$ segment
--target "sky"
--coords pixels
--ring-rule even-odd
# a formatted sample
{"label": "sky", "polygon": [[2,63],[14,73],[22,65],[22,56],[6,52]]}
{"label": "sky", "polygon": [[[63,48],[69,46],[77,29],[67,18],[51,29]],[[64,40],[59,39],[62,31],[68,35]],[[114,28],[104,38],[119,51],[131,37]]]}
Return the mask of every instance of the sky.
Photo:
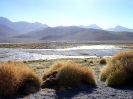
{"label": "sky", "polygon": [[83,25],[88,26],[86,25],[96,24],[102,28],[105,29],[109,28],[114,27],[117,25],[123,26],[129,28],[133,28],[133,0],[0,0],[0,16],[3,17],[7,18],[12,21],[14,22],[21,21],[25,21],[33,23],[34,22],[39,22],[45,24],[46,24],[52,27],[57,26],[63,25],[64,26],[79,25]]}

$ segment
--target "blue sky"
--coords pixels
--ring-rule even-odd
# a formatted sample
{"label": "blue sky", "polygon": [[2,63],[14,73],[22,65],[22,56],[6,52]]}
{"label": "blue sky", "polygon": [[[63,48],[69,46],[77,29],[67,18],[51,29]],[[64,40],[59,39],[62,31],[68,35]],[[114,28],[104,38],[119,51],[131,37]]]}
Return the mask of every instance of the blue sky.
{"label": "blue sky", "polygon": [[107,29],[105,28],[115,27],[116,25],[120,25],[129,28],[133,28],[133,0],[0,0],[0,16],[5,17],[9,19],[14,22],[19,21],[37,22],[38,22],[46,24],[50,26],[56,26],[63,25],[67,26],[74,25],[85,25],[96,24],[102,28]]}

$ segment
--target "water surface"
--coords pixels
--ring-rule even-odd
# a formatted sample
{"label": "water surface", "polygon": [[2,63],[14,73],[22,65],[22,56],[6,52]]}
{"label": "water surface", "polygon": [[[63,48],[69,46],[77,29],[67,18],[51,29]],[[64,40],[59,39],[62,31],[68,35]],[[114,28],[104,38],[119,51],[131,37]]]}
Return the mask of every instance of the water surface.
{"label": "water surface", "polygon": [[24,60],[31,60],[48,59],[65,58],[88,58],[105,57],[109,57],[116,53],[117,52],[121,50],[122,49],[118,47],[113,45],[92,45],[90,46],[80,46],[74,47],[63,49],[24,49],[14,48],[16,49],[12,48],[0,48],[0,61],[17,60],[21,61]]}

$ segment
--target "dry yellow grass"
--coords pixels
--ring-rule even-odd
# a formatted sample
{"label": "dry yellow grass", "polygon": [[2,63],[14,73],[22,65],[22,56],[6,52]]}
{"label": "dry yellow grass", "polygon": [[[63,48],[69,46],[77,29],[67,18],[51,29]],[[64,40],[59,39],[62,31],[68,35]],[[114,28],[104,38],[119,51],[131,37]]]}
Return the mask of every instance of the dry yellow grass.
{"label": "dry yellow grass", "polygon": [[73,87],[78,86],[82,84],[92,85],[96,85],[94,72],[93,70],[88,68],[89,67],[84,67],[79,65],[72,61],[69,61],[65,62],[58,62],[52,65],[50,69],[45,73],[44,72],[43,80],[47,80],[46,79],[51,72],[56,71],[57,71],[57,73],[56,77],[58,80],[59,85],[62,86],[69,87]]}
{"label": "dry yellow grass", "polygon": [[19,86],[20,81],[21,83],[21,79],[19,79],[19,76],[20,74],[17,75],[16,72],[18,72],[18,68],[14,66],[9,65],[11,64],[6,63],[2,63],[0,67],[0,95],[10,95],[15,93],[15,90],[16,92]]}
{"label": "dry yellow grass", "polygon": [[83,73],[82,77],[83,79],[83,83],[89,85],[96,85],[96,83],[95,74],[93,70],[87,67],[82,67],[81,70]]}
{"label": "dry yellow grass", "polygon": [[93,63],[92,59],[91,61],[90,59],[90,63]]}
{"label": "dry yellow grass", "polygon": [[27,60],[23,60],[23,63],[27,63]]}
{"label": "dry yellow grass", "polygon": [[32,82],[30,83],[36,85],[31,88],[33,89],[38,87],[39,88],[35,91],[37,91],[40,87],[41,82],[39,78],[31,69],[27,67],[23,64],[19,62],[4,62],[0,64],[0,95],[11,95],[19,91],[20,92],[24,93],[24,90],[30,90],[28,91],[32,92],[30,88],[29,89],[21,88],[28,82]]}
{"label": "dry yellow grass", "polygon": [[121,51],[115,54],[107,64],[102,68],[100,76],[101,81],[105,81],[106,83],[106,85],[113,86],[117,85],[130,84],[128,83],[132,84],[131,83],[133,84],[133,75],[132,77],[133,73],[133,51],[131,50],[125,50]]}
{"label": "dry yellow grass", "polygon": [[57,71],[63,66],[65,66],[63,64],[65,63],[58,61],[54,63],[43,75],[43,81],[46,79],[47,75],[48,75],[52,73],[50,72]]}
{"label": "dry yellow grass", "polygon": [[82,78],[81,78],[83,74],[82,73],[80,69],[80,66],[79,66],[73,62],[69,62],[71,61],[64,63],[64,67],[63,65],[58,72],[57,77],[59,80],[59,84],[63,86],[67,86],[72,87],[80,85],[82,81]]}
{"label": "dry yellow grass", "polygon": [[110,74],[109,75],[106,80],[106,85],[111,86],[115,86],[120,85],[125,83],[128,77],[127,73],[123,70],[125,69],[117,69],[116,71]]}
{"label": "dry yellow grass", "polygon": [[103,59],[100,59],[100,64],[106,64],[107,63],[105,58],[101,58]]}
{"label": "dry yellow grass", "polygon": [[[21,81],[19,90],[18,91],[23,94],[28,94],[36,92],[40,89],[41,81],[41,80],[37,74],[35,74],[35,72],[30,68],[23,65],[22,65],[20,66],[19,67],[21,76],[20,74],[20,77]],[[25,85],[27,84],[31,86],[29,86]]]}

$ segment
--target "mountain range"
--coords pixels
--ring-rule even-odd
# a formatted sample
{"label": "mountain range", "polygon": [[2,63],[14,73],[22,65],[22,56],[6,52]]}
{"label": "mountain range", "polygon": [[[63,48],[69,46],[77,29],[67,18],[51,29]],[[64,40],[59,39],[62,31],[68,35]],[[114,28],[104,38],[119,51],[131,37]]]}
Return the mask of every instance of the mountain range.
{"label": "mountain range", "polygon": [[117,25],[116,27],[107,29],[109,31],[124,32],[124,31],[127,32],[133,32],[133,29],[127,28]]}
{"label": "mountain range", "polygon": [[82,42],[99,41],[133,41],[132,36],[133,38],[133,33],[131,32],[116,32],[103,30],[88,28],[83,28],[75,26],[69,26],[65,27],[55,27],[51,28],[51,27],[40,30],[33,31],[29,33],[22,35],[17,36],[14,38],[19,38],[23,39],[22,38],[26,39],[27,38],[32,39],[36,39],[44,41],[49,41],[47,42],[51,41],[66,42],[66,41],[73,42]]}
{"label": "mountain range", "polygon": [[102,28],[95,24],[92,24],[87,26],[81,25],[79,25],[79,27],[84,28],[91,28],[89,29],[93,28],[91,29],[97,29],[101,30]]}
{"label": "mountain range", "polygon": [[0,24],[7,26],[9,28],[11,28],[19,32],[17,33],[20,34],[24,34],[35,30],[41,28],[45,28],[50,27],[48,25],[37,22],[35,23],[24,22],[26,21],[13,22],[6,18],[2,17],[0,17]]}
{"label": "mountain range", "polygon": [[9,37],[17,35],[20,35],[17,33],[19,32],[13,29],[8,27],[8,26],[0,24],[0,36],[3,37]]}
{"label": "mountain range", "polygon": [[68,41],[73,42],[73,41],[77,42],[81,42],[98,41],[133,41],[133,29],[126,28],[121,26],[117,26],[113,28],[111,28],[104,30],[100,27],[95,24],[90,25],[86,26],[81,25],[77,26],[63,26],[51,27],[46,24],[38,23],[39,22],[31,23],[23,21],[17,22],[13,22],[6,18],[2,17],[0,17],[0,42],[3,43],[16,43],[26,42],[24,43],[31,42],[36,42],[55,41]]}

